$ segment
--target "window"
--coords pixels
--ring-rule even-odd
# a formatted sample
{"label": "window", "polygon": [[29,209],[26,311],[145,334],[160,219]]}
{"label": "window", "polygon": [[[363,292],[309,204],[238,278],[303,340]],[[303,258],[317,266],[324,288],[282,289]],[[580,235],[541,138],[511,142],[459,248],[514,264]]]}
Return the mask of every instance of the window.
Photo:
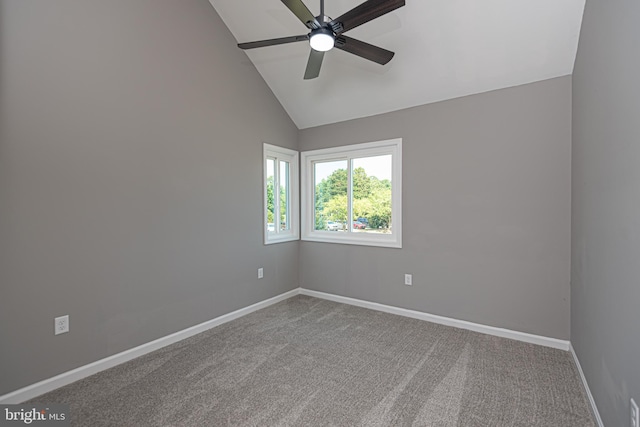
{"label": "window", "polygon": [[263,153],[264,163],[264,243],[269,244],[299,239],[298,191],[298,155],[296,151],[264,143]]}
{"label": "window", "polygon": [[401,187],[402,139],[390,140],[302,152],[302,240],[313,241],[402,248],[401,207],[402,191]]}

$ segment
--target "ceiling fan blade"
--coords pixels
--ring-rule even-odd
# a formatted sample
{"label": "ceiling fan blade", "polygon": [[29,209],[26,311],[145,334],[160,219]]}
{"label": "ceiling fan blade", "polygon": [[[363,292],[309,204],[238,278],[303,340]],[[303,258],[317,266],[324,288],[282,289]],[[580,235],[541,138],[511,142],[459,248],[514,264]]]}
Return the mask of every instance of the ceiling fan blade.
{"label": "ceiling fan blade", "polygon": [[337,18],[331,21],[330,24],[338,34],[348,31],[356,27],[379,17],[385,14],[405,5],[405,0],[368,0]]}
{"label": "ceiling fan blade", "polygon": [[383,65],[387,64],[394,56],[394,52],[351,38],[341,34],[340,36],[336,37],[335,46],[337,48],[377,63]]}
{"label": "ceiling fan blade", "polygon": [[315,17],[309,10],[301,0],[281,0],[298,18],[304,25],[310,28],[319,28],[320,26]]}
{"label": "ceiling fan blade", "polygon": [[239,48],[244,49],[250,49],[269,46],[277,45],[308,40],[308,35],[300,35],[298,36],[294,36],[265,40],[252,42],[240,43],[238,45]]}
{"label": "ceiling fan blade", "polygon": [[304,76],[305,80],[309,79],[313,79],[319,76],[319,74],[325,52],[322,52],[311,49],[310,55],[308,61]]}

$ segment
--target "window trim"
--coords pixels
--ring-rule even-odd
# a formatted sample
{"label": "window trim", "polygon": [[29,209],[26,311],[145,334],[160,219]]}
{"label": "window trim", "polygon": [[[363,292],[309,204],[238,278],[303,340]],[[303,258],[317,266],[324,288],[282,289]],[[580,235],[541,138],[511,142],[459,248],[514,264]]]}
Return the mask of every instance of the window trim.
{"label": "window trim", "polygon": [[[263,143],[263,236],[265,245],[284,242],[299,240],[300,235],[299,210],[299,155],[298,151],[265,143]],[[277,160],[274,164],[274,196],[275,217],[279,218],[280,203],[279,202],[279,191],[275,191],[279,186],[279,169],[278,161],[282,160],[289,163],[289,199],[287,205],[289,209],[289,219],[290,225],[289,230],[281,231],[275,222],[274,232],[268,231],[268,214],[267,209],[268,205],[267,184],[267,160],[269,158]]]}
{"label": "window trim", "polygon": [[[301,219],[302,231],[301,240],[306,241],[398,248],[402,248],[402,138],[348,145],[323,149],[305,151],[301,152]],[[389,234],[359,233],[337,233],[324,230],[315,230],[314,185],[314,161],[348,160],[348,176],[351,175],[351,159],[375,156],[392,154],[392,219],[393,231]],[[351,198],[352,186],[350,182],[347,192]]]}

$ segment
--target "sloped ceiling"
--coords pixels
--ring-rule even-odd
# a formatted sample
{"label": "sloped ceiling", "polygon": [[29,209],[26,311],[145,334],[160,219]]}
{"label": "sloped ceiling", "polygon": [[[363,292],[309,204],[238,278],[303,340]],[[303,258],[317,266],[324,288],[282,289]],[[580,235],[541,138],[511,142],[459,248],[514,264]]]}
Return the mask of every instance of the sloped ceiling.
{"label": "sloped ceiling", "polygon": [[[382,66],[336,49],[326,53],[320,76],[313,80],[302,80],[310,48],[307,41],[256,49],[245,52],[293,120],[300,129],[393,111],[410,107],[571,74],[575,60],[585,0],[407,0],[405,6],[382,17],[349,31],[347,35],[396,52],[395,56],[389,64]],[[306,27],[278,0],[210,0],[239,43],[308,33]],[[325,13],[334,19],[359,4],[364,0],[325,0]],[[303,0],[312,13],[319,14],[319,0]]]}

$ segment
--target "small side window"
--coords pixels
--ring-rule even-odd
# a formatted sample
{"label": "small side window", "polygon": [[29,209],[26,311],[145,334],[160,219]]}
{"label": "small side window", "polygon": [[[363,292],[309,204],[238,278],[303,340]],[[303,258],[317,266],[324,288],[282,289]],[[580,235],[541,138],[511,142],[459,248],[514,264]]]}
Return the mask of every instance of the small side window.
{"label": "small side window", "polygon": [[264,243],[268,244],[295,240],[299,240],[298,189],[298,155],[296,151],[264,143],[263,155],[264,175]]}

